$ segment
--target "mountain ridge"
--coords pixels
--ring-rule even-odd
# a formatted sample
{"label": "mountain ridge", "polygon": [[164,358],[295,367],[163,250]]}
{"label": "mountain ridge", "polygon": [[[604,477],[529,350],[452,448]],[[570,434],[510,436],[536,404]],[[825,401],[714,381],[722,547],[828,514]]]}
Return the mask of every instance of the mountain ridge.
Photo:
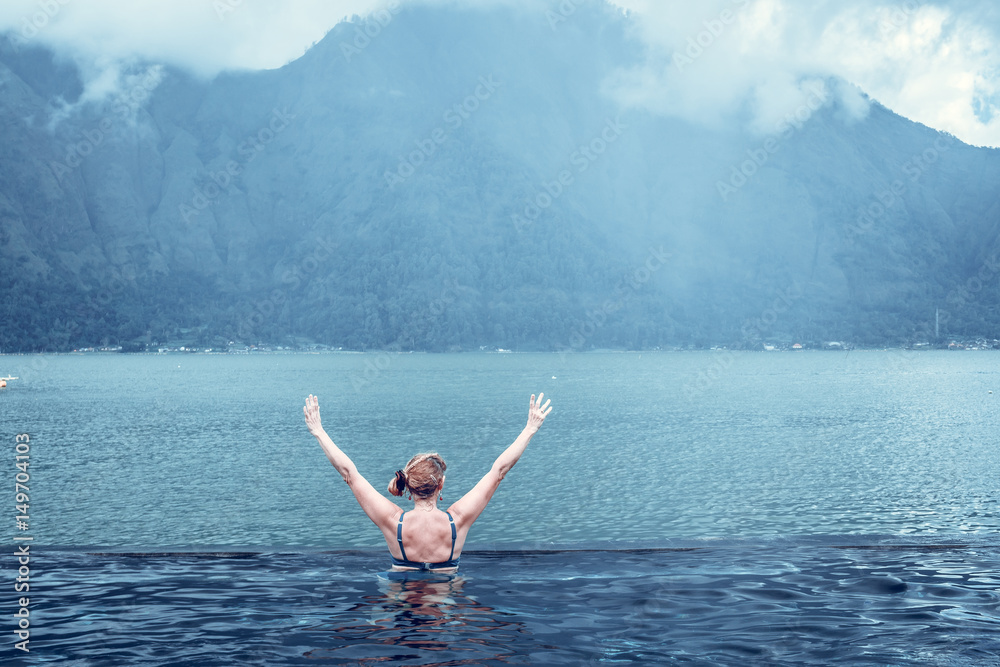
{"label": "mountain ridge", "polygon": [[[208,83],[154,63],[133,64],[125,90],[99,104],[79,104],[49,133],[45,122],[84,93],[78,74],[46,52],[0,50],[0,111],[5,129],[0,150],[0,350],[53,350],[105,343],[166,342],[193,328],[201,340],[284,341],[297,336],[352,349],[589,349],[721,344],[754,348],[769,340],[905,341],[928,337],[936,309],[945,310],[945,335],[990,335],[1000,324],[996,285],[1000,159],[996,150],[972,148],[873,103],[865,119],[852,119],[834,94],[841,82],[825,81],[826,100],[784,131],[765,137],[736,126],[710,129],[619,104],[605,93],[609,76],[642,60],[642,48],[629,38],[629,19],[606,7],[581,7],[560,31],[520,9],[401,8],[359,52],[345,51],[365,24],[342,22],[302,57],[275,71],[223,73]],[[646,269],[652,251],[671,259]]]}

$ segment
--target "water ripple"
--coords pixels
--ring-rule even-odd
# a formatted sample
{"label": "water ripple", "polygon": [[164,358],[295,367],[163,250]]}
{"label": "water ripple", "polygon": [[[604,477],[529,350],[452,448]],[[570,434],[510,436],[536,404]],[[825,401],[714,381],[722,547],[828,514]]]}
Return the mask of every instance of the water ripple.
{"label": "water ripple", "polygon": [[392,581],[379,578],[372,568],[372,555],[347,552],[246,554],[239,558],[201,554],[120,555],[46,551],[38,559],[37,622],[39,642],[31,663],[182,665],[328,664],[357,665],[384,662],[403,665],[605,664],[804,665],[821,664],[990,665],[1000,646],[1000,546],[900,545],[884,548],[759,543],[634,551],[473,552],[464,557],[461,576],[445,581]]}

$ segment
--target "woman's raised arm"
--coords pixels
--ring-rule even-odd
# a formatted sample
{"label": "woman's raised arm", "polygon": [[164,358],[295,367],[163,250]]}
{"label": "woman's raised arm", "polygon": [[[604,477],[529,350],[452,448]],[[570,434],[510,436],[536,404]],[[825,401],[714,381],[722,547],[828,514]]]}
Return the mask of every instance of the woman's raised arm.
{"label": "woman's raised arm", "polygon": [[529,415],[527,424],[515,441],[497,458],[490,470],[471,490],[449,508],[462,528],[467,529],[478,517],[485,508],[495,492],[500,482],[517,462],[551,410],[550,401],[546,401],[542,406],[543,392],[536,402],[535,395],[531,395],[529,406]]}
{"label": "woman's raised arm", "polygon": [[303,409],[308,430],[318,441],[330,461],[351,489],[360,505],[370,519],[381,528],[391,525],[399,511],[399,507],[380,494],[358,471],[352,460],[341,450],[337,447],[322,426],[317,396],[309,395]]}

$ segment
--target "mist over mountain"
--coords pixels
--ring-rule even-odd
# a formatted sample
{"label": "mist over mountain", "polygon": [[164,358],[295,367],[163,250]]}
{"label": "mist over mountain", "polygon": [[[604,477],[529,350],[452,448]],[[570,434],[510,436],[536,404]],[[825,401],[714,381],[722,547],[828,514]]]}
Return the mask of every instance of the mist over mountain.
{"label": "mist over mountain", "polygon": [[812,92],[766,135],[750,129],[752,123],[697,124],[628,105],[619,85],[647,57],[625,14],[592,2],[555,23],[543,12],[511,7],[411,6],[340,24],[302,57],[279,70],[227,73],[207,82],[155,63],[132,63],[111,95],[92,97],[73,64],[7,39],[0,44],[0,350],[58,350],[97,344],[161,343],[186,337],[199,343],[307,340],[353,349],[573,349],[724,345],[756,349],[768,341],[848,341],[865,344],[933,339],[935,312],[941,310],[941,336],[995,336],[1000,324],[1000,153],[972,147],[864,100],[843,81],[816,78],[805,87]]}

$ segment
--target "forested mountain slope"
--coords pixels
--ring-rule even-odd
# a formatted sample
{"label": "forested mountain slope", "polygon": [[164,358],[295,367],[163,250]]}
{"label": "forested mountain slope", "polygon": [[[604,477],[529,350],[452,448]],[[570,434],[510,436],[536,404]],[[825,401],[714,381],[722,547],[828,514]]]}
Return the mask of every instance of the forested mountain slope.
{"label": "forested mountain slope", "polygon": [[943,310],[943,334],[994,336],[999,327],[1000,155],[903,119],[875,103],[865,118],[852,121],[832,92],[841,83],[829,80],[813,109],[769,137],[752,134],[739,125],[713,129],[619,104],[607,82],[644,57],[622,14],[599,5],[582,8],[555,31],[542,14],[499,7],[476,10],[411,5],[374,27],[370,19],[342,23],[299,59],[278,70],[223,74],[207,83],[154,63],[133,64],[118,93],[91,104],[79,101],[84,88],[74,67],[41,50],[0,45],[0,350],[9,351],[175,340],[191,328],[200,343],[286,341],[292,335],[347,348],[474,349],[484,345],[520,349],[647,348],[664,345],[721,344],[756,348],[766,340],[889,342],[927,338],[937,309]]}

